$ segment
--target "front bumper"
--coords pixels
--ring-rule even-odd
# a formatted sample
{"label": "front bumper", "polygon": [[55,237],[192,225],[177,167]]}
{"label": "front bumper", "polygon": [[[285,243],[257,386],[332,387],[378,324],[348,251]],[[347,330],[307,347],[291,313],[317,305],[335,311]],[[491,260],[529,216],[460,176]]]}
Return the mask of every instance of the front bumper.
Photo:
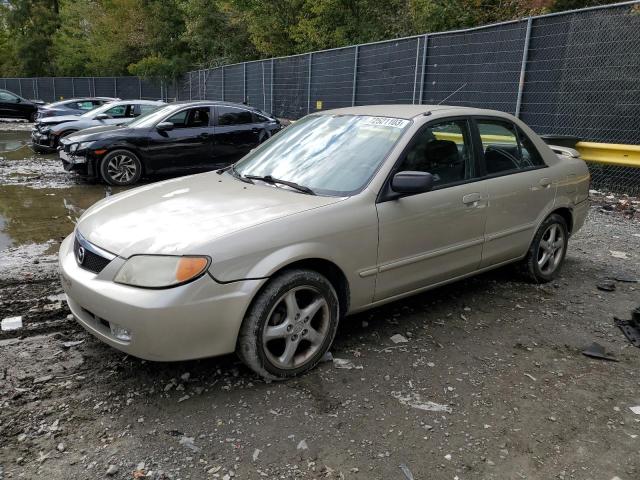
{"label": "front bumper", "polygon": [[56,138],[49,134],[42,133],[36,130],[32,130],[31,137],[33,146],[40,150],[49,152],[53,152],[57,151]]}
{"label": "front bumper", "polygon": [[[59,271],[70,309],[77,321],[98,339],[130,355],[149,360],[160,361],[176,361],[215,356],[230,353],[235,350],[238,333],[246,311],[254,295],[265,280],[251,280],[222,284],[217,283],[207,274],[188,284],[173,288],[157,290],[137,288],[114,283],[112,279],[125,260],[116,256],[98,275],[78,266],[73,250],[73,235],[69,235],[61,245],[59,256]],[[112,323],[130,332],[130,341],[121,341],[111,333]]]}

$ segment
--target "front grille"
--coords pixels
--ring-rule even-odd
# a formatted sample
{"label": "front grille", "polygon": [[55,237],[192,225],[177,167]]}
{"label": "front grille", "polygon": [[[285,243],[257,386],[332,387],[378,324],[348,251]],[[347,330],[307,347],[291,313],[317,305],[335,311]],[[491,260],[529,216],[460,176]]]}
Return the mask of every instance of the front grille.
{"label": "front grille", "polygon": [[[94,273],[100,273],[110,262],[110,260],[92,252],[81,246],[81,245],[76,236],[74,243],[74,253],[79,266]],[[79,252],[82,247],[83,251]]]}

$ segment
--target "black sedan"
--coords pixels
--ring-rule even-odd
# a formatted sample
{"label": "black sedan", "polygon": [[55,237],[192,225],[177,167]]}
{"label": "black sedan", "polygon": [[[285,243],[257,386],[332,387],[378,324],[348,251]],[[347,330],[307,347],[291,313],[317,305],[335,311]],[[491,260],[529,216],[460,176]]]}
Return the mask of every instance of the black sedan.
{"label": "black sedan", "polygon": [[178,102],[162,108],[122,126],[90,128],[61,139],[59,154],[67,171],[74,171],[95,179],[101,179],[111,185],[130,185],[135,183],[144,175],[154,174],[193,173],[219,168],[235,162],[283,127],[277,119],[257,109],[234,103],[200,101],[196,102]]}
{"label": "black sedan", "polygon": [[35,121],[38,111],[38,106],[35,102],[25,99],[18,95],[7,90],[0,90],[0,118],[19,118],[31,121]]}
{"label": "black sedan", "polygon": [[56,102],[47,104],[39,107],[38,119],[56,116],[81,115],[108,102],[119,100],[119,98],[103,97],[83,97],[63,100]]}

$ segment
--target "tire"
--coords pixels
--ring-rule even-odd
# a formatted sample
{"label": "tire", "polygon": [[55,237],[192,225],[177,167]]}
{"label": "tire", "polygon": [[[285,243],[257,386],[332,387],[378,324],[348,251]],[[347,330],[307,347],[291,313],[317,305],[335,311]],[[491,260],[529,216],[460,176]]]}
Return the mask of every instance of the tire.
{"label": "tire", "polygon": [[260,131],[258,142],[260,144],[267,140],[271,137],[271,132],[268,130],[265,129]]}
{"label": "tire", "polygon": [[38,111],[34,111],[36,112],[31,113],[27,119],[29,122],[34,123],[36,122],[38,114]]}
{"label": "tire", "polygon": [[111,152],[106,155],[100,163],[100,174],[103,180],[108,184],[114,186],[125,186],[132,185],[139,181],[142,175],[142,165],[138,157],[132,152],[128,150],[120,149]]}
{"label": "tire", "polygon": [[337,295],[332,285],[325,277],[314,271],[297,269],[284,272],[270,280],[255,298],[244,319],[239,334],[236,351],[241,360],[257,374],[268,380],[278,380],[293,377],[308,371],[316,365],[330,347],[333,341],[339,321],[339,304]]}
{"label": "tire", "polygon": [[546,283],[557,277],[563,265],[567,250],[568,240],[568,229],[565,219],[561,216],[557,214],[552,214],[544,220],[538,229],[527,254],[524,261],[524,269],[525,273],[530,280],[535,283]]}

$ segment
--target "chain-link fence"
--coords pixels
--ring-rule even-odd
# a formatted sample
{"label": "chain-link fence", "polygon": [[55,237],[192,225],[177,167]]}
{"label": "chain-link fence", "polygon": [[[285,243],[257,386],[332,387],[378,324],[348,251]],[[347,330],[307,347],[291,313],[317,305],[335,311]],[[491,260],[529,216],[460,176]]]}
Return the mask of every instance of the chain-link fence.
{"label": "chain-link fence", "polygon": [[[442,103],[502,110],[518,116],[540,134],[569,135],[596,142],[640,145],[640,0],[619,4],[527,18],[510,22],[450,32],[443,32],[271,59],[243,63],[188,73],[177,92],[178,99],[212,99],[247,103],[271,112],[277,116],[295,119],[319,110],[357,105],[393,103],[435,104]],[[591,164],[594,187],[640,193],[640,169]]]}
{"label": "chain-link fence", "polygon": [[170,100],[176,98],[175,86],[161,82],[149,82],[134,76],[126,77],[48,77],[26,78],[0,78],[0,88],[11,91],[25,98],[53,102],[59,100],[80,97],[99,96],[126,99]]}

